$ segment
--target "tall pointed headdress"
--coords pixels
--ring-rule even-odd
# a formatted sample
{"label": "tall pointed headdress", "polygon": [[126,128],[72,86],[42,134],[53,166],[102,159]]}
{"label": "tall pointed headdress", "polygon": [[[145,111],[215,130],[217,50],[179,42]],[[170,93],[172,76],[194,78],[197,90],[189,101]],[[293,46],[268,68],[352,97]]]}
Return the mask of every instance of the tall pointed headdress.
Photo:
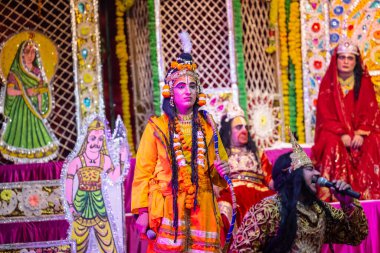
{"label": "tall pointed headdress", "polygon": [[290,156],[292,163],[291,161],[291,165],[290,172],[291,172],[304,166],[313,166],[311,159],[309,158],[302,148],[297,142],[289,127],[289,133],[292,145],[292,148],[293,150]]}

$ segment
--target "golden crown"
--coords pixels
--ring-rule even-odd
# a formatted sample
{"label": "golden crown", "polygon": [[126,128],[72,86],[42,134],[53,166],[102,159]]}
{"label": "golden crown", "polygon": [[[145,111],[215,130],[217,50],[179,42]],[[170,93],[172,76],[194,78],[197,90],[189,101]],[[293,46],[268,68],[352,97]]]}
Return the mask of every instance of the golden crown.
{"label": "golden crown", "polygon": [[297,142],[295,138],[290,129],[289,128],[289,133],[292,145],[292,148],[293,150],[290,156],[291,160],[292,160],[291,165],[291,170],[295,170],[305,166],[313,166],[311,159],[309,158],[302,148]]}

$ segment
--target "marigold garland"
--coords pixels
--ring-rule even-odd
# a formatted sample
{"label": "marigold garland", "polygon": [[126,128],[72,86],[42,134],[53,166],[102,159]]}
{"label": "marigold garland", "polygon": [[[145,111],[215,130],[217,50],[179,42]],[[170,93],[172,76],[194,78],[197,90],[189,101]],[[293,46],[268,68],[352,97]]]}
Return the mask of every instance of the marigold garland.
{"label": "marigold garland", "polygon": [[[183,179],[183,189],[186,190],[185,203],[185,207],[188,209],[193,209],[195,202],[195,197],[196,185],[192,183],[191,178],[191,168],[186,161],[183,151],[191,151],[191,147],[187,145],[185,140],[184,133],[182,132],[180,123],[178,119],[179,118],[175,118],[175,132],[173,135],[173,147],[175,151],[175,156],[181,177],[179,177]],[[204,135],[201,129],[198,129],[197,134],[197,151],[198,149],[197,157],[197,161],[198,171],[203,171],[205,166],[205,148]]]}
{"label": "marigold garland", "polygon": [[[283,100],[284,122],[285,126],[289,126],[290,117],[289,112],[289,94],[288,71],[288,59],[287,30],[286,15],[286,11],[285,2],[288,0],[279,0],[278,7],[278,21],[279,29],[280,51],[280,59],[281,79],[283,94]],[[285,140],[290,142],[289,136],[285,134]]]}
{"label": "marigold garland", "polygon": [[130,96],[128,88],[128,79],[127,64],[128,60],[127,45],[126,38],[124,30],[125,29],[124,22],[125,24],[124,15],[127,10],[127,7],[131,7],[134,1],[129,0],[115,0],[116,10],[116,34],[115,38],[116,44],[116,55],[119,61],[119,68],[120,82],[122,102],[122,107],[123,119],[128,135],[127,137],[131,154],[134,156],[135,152],[133,138],[131,122],[130,117]]}
{"label": "marigold garland", "polygon": [[290,119],[295,121],[295,126],[298,138],[299,143],[305,143],[304,114],[303,97],[302,74],[302,67],[301,44],[300,19],[300,9],[299,2],[292,1],[290,5],[289,30],[289,56],[290,60],[294,65],[294,75],[292,79],[294,83],[295,91],[295,104],[296,112],[295,119]]}
{"label": "marigold garland", "polygon": [[270,5],[269,24],[269,44],[267,48],[266,47],[266,52],[272,54],[270,53],[274,53],[276,50],[276,43],[275,38],[276,28],[278,24],[277,22],[278,20],[278,11],[279,5],[278,0],[272,0]]}

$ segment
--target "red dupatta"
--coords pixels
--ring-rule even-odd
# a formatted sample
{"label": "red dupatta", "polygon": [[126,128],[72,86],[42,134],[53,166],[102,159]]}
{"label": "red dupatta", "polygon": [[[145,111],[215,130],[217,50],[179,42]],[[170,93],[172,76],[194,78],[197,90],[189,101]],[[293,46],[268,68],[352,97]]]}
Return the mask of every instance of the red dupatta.
{"label": "red dupatta", "polygon": [[328,131],[340,136],[344,134],[348,134],[352,137],[355,133],[368,135],[371,131],[379,129],[378,123],[380,118],[378,106],[373,86],[367,71],[364,71],[362,77],[360,90],[358,99],[354,102],[354,114],[355,112],[354,123],[350,119],[350,115],[347,115],[345,108],[343,93],[341,90],[340,84],[338,81],[337,56],[337,48],[335,48],[328,68],[321,83],[318,96],[317,107],[317,116],[315,135],[315,142],[316,144],[322,131]]}

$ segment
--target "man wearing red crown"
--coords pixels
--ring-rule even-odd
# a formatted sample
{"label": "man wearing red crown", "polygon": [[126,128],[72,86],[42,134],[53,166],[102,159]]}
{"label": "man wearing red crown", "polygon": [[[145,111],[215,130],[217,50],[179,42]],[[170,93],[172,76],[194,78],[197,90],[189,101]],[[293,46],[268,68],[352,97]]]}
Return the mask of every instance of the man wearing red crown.
{"label": "man wearing red crown", "polygon": [[[362,192],[363,199],[380,199],[380,112],[371,80],[369,75],[362,63],[358,47],[352,44],[349,40],[345,40],[336,47],[333,53],[329,67],[321,83],[318,95],[315,136],[315,144],[312,149],[312,157],[322,176],[328,179],[340,179],[352,184],[354,188]],[[320,199],[327,201],[333,201],[330,189],[320,189]]]}
{"label": "man wearing red crown", "polygon": [[[273,168],[272,174],[275,190],[279,193],[264,199],[251,208],[247,213],[235,237],[231,252],[262,252],[266,253],[281,252],[320,252],[324,243],[332,243],[358,245],[368,235],[368,222],[359,201],[348,196],[342,195],[333,189],[334,196],[339,200],[342,209],[336,209],[329,204],[320,200],[317,196],[317,190],[315,180],[320,176],[320,172],[314,167],[310,159],[295,140],[291,133],[293,152],[284,154],[277,159]],[[343,191],[350,188],[350,185],[338,179],[335,185],[338,190]]]}
{"label": "man wearing red crown", "polygon": [[149,227],[158,236],[149,242],[148,252],[220,252],[220,228],[221,218],[215,197],[213,193],[213,184],[223,187],[227,185],[224,179],[220,175],[229,174],[228,158],[214,126],[213,119],[197,109],[205,102],[205,96],[200,91],[200,84],[198,75],[196,71],[197,65],[193,62],[190,54],[191,42],[187,33],[180,34],[184,51],[171,65],[166,76],[162,94],[164,98],[162,107],[164,114],[159,117],[151,117],[142,137],[136,159],[136,166],[132,190],[132,212],[140,215],[136,222],[140,233],[145,233]]}

